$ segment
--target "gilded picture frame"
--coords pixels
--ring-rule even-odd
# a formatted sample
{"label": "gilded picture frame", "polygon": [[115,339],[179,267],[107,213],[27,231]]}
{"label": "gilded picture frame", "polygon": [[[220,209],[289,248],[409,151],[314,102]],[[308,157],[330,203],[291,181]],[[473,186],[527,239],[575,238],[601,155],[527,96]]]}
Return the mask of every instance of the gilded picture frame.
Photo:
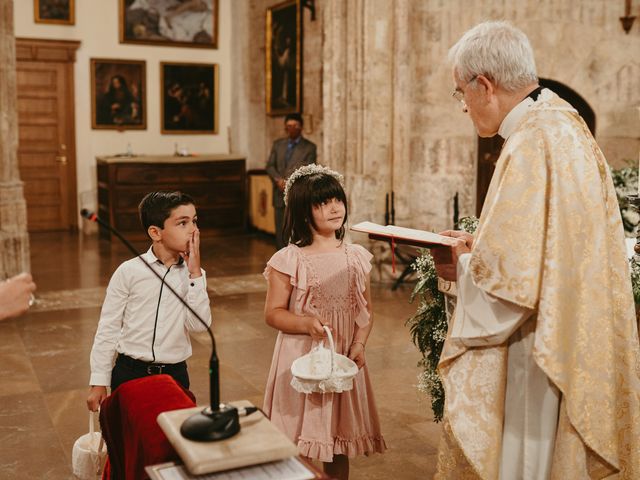
{"label": "gilded picture frame", "polygon": [[218,0],[190,0],[179,2],[175,0],[155,0],[152,7],[134,0],[119,0],[119,25],[120,43],[124,43],[197,48],[217,48],[219,16]]}
{"label": "gilded picture frame", "polygon": [[39,23],[52,24],[71,25],[75,25],[75,0],[34,0],[34,22]]}
{"label": "gilded picture frame", "polygon": [[92,129],[135,130],[143,130],[147,128],[146,102],[146,62],[142,60],[129,60],[93,58],[90,60],[91,76],[91,93]]}
{"label": "gilded picture frame", "polygon": [[160,62],[161,90],[161,134],[218,134],[218,64]]}
{"label": "gilded picture frame", "polygon": [[302,18],[300,0],[288,0],[266,9],[266,69],[265,73],[266,83],[266,113],[275,116],[302,111]]}

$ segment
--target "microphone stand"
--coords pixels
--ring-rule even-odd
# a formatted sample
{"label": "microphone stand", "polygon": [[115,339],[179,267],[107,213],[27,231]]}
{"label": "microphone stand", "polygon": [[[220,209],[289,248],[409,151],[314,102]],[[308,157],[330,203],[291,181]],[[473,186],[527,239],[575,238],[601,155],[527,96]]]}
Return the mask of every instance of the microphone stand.
{"label": "microphone stand", "polygon": [[82,209],[80,213],[84,218],[97,223],[117,236],[122,243],[151,270],[156,277],[170,290],[198,321],[205,326],[211,340],[212,351],[209,363],[210,389],[210,406],[193,415],[183,422],[180,431],[185,438],[196,441],[219,441],[236,435],[240,430],[239,414],[237,408],[228,405],[220,404],[219,385],[219,361],[217,356],[215,340],[210,328],[185,300],[167,283],[163,280],[162,276],[151,267],[141,256],[132,244],[117,230],[108,223],[98,217],[95,213]]}

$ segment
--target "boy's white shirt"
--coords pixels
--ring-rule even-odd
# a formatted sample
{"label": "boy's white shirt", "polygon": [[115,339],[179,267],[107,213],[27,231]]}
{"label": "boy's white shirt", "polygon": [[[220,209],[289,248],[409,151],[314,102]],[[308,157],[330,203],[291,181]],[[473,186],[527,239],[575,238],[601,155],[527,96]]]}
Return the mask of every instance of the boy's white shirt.
{"label": "boy's white shirt", "polygon": [[[147,362],[154,361],[152,355],[152,341],[157,309],[158,317],[155,342],[155,362],[170,364],[184,361],[192,355],[192,349],[188,331],[205,331],[204,327],[170,291],[166,286],[162,291],[159,308],[158,304],[161,282],[137,256],[121,264],[114,273],[109,283],[90,357],[91,372],[90,385],[110,386],[112,368],[117,352]],[[150,249],[140,257],[165,279],[165,283],[171,286],[207,324],[211,325],[211,310],[207,292],[205,271],[201,268],[202,276],[191,280],[186,263],[171,266],[168,273],[166,268]]]}

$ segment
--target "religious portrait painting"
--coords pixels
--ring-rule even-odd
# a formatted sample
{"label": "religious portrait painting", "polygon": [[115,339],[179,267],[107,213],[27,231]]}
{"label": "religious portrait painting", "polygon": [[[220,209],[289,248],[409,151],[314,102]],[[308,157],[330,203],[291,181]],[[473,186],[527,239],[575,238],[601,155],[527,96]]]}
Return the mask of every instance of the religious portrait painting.
{"label": "religious portrait painting", "polygon": [[120,0],[120,15],[119,26],[121,43],[132,43],[165,46],[208,48],[217,48],[218,24],[218,0]]}
{"label": "religious portrait painting", "polygon": [[75,23],[75,9],[74,0],[34,0],[34,18],[36,23],[42,23],[74,25]]}
{"label": "religious portrait painting", "polygon": [[118,130],[141,129],[146,129],[146,62],[137,60],[95,59],[91,60],[91,81],[92,129],[114,129]]}
{"label": "religious portrait painting", "polygon": [[161,84],[161,132],[165,134],[213,134],[218,132],[217,110],[218,82],[218,65],[214,64],[182,63],[175,63],[161,62],[160,66]]}
{"label": "religious portrait painting", "polygon": [[300,0],[289,0],[267,9],[266,27],[266,112],[271,115],[284,115],[288,113],[299,112],[302,108],[302,71],[301,67],[302,55],[302,29]]}

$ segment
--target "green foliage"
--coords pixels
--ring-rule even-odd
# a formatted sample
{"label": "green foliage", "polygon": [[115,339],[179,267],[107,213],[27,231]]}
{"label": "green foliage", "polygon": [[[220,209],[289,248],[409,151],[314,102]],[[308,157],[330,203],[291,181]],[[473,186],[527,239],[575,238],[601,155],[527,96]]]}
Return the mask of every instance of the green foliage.
{"label": "green foliage", "polygon": [[[638,166],[631,161],[627,161],[627,166],[620,169],[611,169],[612,180],[615,188],[625,233],[629,237],[635,237],[638,232],[638,225],[640,221],[640,215],[637,210],[628,200],[628,196],[638,194]],[[640,305],[640,265],[634,257],[629,260],[633,295],[636,306]]]}
{"label": "green foliage", "polygon": [[629,262],[630,266],[632,285],[632,290],[636,306],[636,310],[640,304],[640,264],[634,259],[636,258],[631,258]]}
{"label": "green foliage", "polygon": [[[419,376],[418,389],[422,392],[430,396],[434,415],[434,419],[437,423],[442,420],[444,409],[445,392],[437,368],[447,332],[448,324],[444,294],[438,290],[438,279],[433,260],[428,250],[424,249],[414,263],[413,268],[417,271],[418,281],[410,297],[412,303],[417,297],[421,300],[415,315],[408,319],[406,323],[409,327],[412,340],[422,354],[422,358],[418,364],[423,370]],[[478,219],[474,217],[465,217],[459,221],[459,228],[470,233],[475,232],[478,224]]]}
{"label": "green foliage", "polygon": [[611,169],[611,173],[619,205],[625,232],[630,237],[635,236],[640,216],[633,206],[631,206],[626,196],[638,194],[638,166],[628,161],[626,167],[619,169]]}

